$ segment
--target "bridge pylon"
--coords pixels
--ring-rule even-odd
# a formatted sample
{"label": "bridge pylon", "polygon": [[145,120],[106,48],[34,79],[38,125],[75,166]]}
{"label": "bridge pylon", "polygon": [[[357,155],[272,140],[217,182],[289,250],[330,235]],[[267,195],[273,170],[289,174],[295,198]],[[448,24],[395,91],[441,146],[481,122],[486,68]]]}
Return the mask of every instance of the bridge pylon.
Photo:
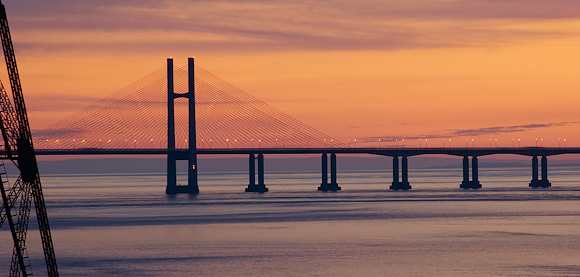
{"label": "bridge pylon", "polygon": [[[197,174],[197,160],[196,137],[195,104],[195,87],[194,64],[194,57],[188,58],[188,92],[184,93],[174,93],[173,62],[172,58],[167,58],[167,74],[168,96],[168,133],[167,156],[167,179],[166,194],[172,194],[182,193],[195,194],[199,193]],[[181,158],[177,156],[175,144],[175,99],[180,97],[187,98],[188,102],[189,117],[188,124],[189,131],[188,138],[188,149],[187,153],[188,169],[188,182],[186,186],[181,185],[177,186],[176,170],[176,161]]]}

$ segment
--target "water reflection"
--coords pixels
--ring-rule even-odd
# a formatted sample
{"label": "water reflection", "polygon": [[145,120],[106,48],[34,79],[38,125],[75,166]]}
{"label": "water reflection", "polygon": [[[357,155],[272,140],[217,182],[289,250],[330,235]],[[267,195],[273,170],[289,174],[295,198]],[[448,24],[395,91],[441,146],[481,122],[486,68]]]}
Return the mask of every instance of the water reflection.
{"label": "water reflection", "polygon": [[[164,194],[164,176],[154,174],[140,175],[42,176],[54,240],[62,274],[74,276],[128,275],[137,276],[303,276],[419,275],[460,276],[580,276],[577,258],[580,253],[580,177],[572,168],[551,169],[553,187],[548,189],[531,189],[527,187],[529,171],[523,169],[481,171],[483,190],[459,190],[460,172],[442,170],[415,172],[411,173],[412,191],[396,192],[387,190],[389,176],[380,171],[362,172],[343,172],[338,176],[343,192],[331,193],[316,192],[318,173],[270,173],[266,178],[270,191],[264,194],[244,193],[245,173],[201,174],[200,194],[196,196],[180,195],[169,197]],[[37,275],[42,275],[42,254],[36,228],[33,223],[29,243],[29,250]],[[0,265],[7,270],[12,247],[1,247]],[[3,230],[0,245],[10,245],[7,231]]]}

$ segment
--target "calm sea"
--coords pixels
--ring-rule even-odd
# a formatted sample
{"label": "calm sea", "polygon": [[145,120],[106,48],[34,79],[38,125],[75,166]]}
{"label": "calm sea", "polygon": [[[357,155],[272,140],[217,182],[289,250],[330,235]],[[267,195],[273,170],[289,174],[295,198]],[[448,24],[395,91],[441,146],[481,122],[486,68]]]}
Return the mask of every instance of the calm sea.
{"label": "calm sea", "polygon": [[[410,181],[413,189],[409,191],[389,191],[390,173],[383,171],[341,171],[338,177],[342,192],[324,193],[316,191],[320,181],[318,172],[267,172],[266,179],[270,192],[263,194],[243,193],[247,180],[246,173],[201,173],[200,178],[200,194],[195,196],[181,195],[171,197],[164,194],[165,175],[155,174],[42,176],[44,190],[60,272],[64,276],[443,276],[580,276],[580,168],[550,167],[550,177],[553,187],[548,189],[532,189],[527,186],[532,176],[528,168],[480,169],[482,190],[462,190],[458,188],[461,178],[461,169],[410,170]],[[29,230],[28,247],[36,276],[45,274],[37,227],[34,219]],[[0,271],[8,272],[12,247],[7,227],[3,226],[0,239]]]}

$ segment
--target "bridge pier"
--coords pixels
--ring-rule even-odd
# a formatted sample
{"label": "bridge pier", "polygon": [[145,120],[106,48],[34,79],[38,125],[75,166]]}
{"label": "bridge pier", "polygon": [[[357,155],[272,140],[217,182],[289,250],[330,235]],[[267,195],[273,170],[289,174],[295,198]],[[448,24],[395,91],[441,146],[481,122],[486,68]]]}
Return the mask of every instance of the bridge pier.
{"label": "bridge pier", "polygon": [[535,188],[546,188],[551,186],[551,184],[548,180],[547,175],[547,156],[542,156],[541,165],[541,179],[538,179],[538,157],[533,155],[532,160],[532,179],[529,185],[530,187]]}
{"label": "bridge pier", "polygon": [[469,177],[469,158],[468,156],[464,156],[463,161],[463,180],[460,186],[460,188],[467,189],[478,189],[482,187],[478,179],[478,160],[477,156],[472,156],[472,179],[470,182]]}
{"label": "bridge pier", "polygon": [[318,187],[318,191],[336,191],[341,190],[337,183],[336,154],[334,153],[331,154],[331,180],[328,184],[328,167],[327,154],[323,152],[322,157],[322,181],[320,187]]}
{"label": "bridge pier", "polygon": [[408,161],[407,156],[402,156],[401,165],[401,179],[399,182],[399,160],[398,156],[394,156],[393,159],[393,181],[391,187],[390,185],[390,189],[395,190],[406,190],[411,189],[411,187],[408,181]]}
{"label": "bridge pier", "polygon": [[256,192],[263,193],[268,191],[268,189],[265,185],[264,180],[264,159],[263,154],[258,154],[257,160],[258,162],[258,184],[255,183],[255,162],[256,158],[254,154],[249,154],[249,184],[245,191],[246,192]]}

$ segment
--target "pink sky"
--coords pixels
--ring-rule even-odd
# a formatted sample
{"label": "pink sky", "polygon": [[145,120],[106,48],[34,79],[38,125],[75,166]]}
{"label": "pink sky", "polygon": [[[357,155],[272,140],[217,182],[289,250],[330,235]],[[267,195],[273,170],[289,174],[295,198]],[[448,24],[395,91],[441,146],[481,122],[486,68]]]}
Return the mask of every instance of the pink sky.
{"label": "pink sky", "polygon": [[580,58],[580,2],[572,0],[452,1],[401,0],[385,1],[133,1],[34,1],[5,2],[7,10],[32,128],[41,129],[93,102],[118,90],[163,65],[167,57],[172,56],[178,65],[185,64],[188,56],[195,55],[198,64],[231,83],[317,129],[343,141],[354,138],[390,141],[406,138],[408,144],[418,144],[419,138],[448,139],[460,146],[473,139],[482,147],[497,138],[501,146],[512,146],[512,139],[520,139],[522,145],[534,145],[536,139],[544,139],[544,146],[557,146],[566,137],[569,146],[580,146],[580,112],[578,108],[580,85],[576,71]]}

